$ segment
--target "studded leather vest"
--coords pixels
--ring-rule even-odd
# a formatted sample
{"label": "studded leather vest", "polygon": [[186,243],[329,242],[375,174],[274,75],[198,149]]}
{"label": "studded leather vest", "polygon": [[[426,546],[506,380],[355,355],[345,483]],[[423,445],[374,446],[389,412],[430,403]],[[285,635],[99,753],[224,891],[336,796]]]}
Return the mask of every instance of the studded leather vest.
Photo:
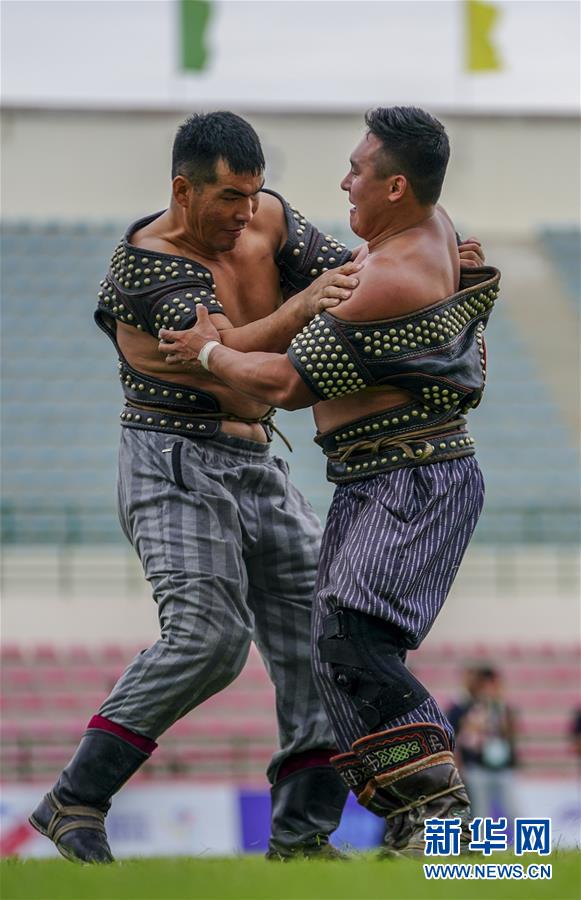
{"label": "studded leather vest", "polygon": [[407,390],[411,396],[410,403],[350,423],[316,438],[329,458],[328,475],[330,480],[341,482],[410,464],[466,455],[474,452],[472,439],[465,432],[464,414],[479,403],[483,393],[486,375],[486,357],[483,333],[498,292],[500,273],[491,266],[462,271],[461,289],[450,297],[407,315],[371,322],[344,322],[325,311],[313,319],[293,341],[288,353],[295,368],[313,393],[322,400],[332,399],[373,386],[390,385]]}
{"label": "studded leather vest", "polygon": [[[122,355],[116,339],[116,320],[157,338],[160,329],[185,330],[195,325],[198,306],[202,305],[211,313],[224,313],[223,307],[215,293],[216,287],[211,270],[194,260],[177,255],[147,251],[131,244],[131,236],[160,216],[159,212],[132,223],[115,249],[108,272],[100,284],[95,321],[111,340],[118,351],[120,377],[127,404],[121,415],[122,426],[209,438],[219,431],[221,418],[244,420],[221,412],[218,400],[210,393],[144,374],[133,368]],[[281,292],[285,299],[304,289],[322,272],[340,265],[351,259],[351,252],[330,235],[323,235],[278,193],[264,189],[266,193],[276,196],[283,205],[288,231],[287,241],[275,259],[281,274]],[[268,425],[273,417],[269,415],[259,420]]]}
{"label": "studded leather vest", "polygon": [[313,280],[323,273],[346,263],[351,259],[351,252],[345,245],[330,234],[323,234],[307,220],[295,207],[291,207],[279,194],[270,190],[264,191],[279,198],[283,205],[288,233],[287,242],[275,258],[281,272],[281,284],[283,296],[287,298],[309,286]]}

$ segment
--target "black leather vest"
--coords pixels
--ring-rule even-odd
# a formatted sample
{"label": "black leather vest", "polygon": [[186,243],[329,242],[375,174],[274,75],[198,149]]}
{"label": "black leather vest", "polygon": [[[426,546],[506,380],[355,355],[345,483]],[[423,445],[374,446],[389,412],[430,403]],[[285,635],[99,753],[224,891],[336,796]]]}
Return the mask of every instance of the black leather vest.
{"label": "black leather vest", "polygon": [[[176,255],[143,250],[131,243],[131,236],[163,213],[159,212],[133,222],[115,249],[107,274],[100,283],[95,321],[114,343],[118,353],[121,383],[128,406],[121,414],[122,426],[200,437],[211,437],[219,431],[221,414],[218,400],[208,392],[190,389],[171,381],[147,376],[133,368],[123,356],[117,343],[115,322],[119,321],[157,338],[160,329],[185,330],[195,325],[198,306],[204,305],[209,313],[223,313],[224,309],[215,292],[216,287],[211,270],[195,260]],[[351,258],[351,252],[330,235],[324,235],[276,192],[264,189],[282,202],[288,230],[288,239],[274,259],[280,269],[282,297],[286,298],[304,289],[323,271],[339,266]]]}

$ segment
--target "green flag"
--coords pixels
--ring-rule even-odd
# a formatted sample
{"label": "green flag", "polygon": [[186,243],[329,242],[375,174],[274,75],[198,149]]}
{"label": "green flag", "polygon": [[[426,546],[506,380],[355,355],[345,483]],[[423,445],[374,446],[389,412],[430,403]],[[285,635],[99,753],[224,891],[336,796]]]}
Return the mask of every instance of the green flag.
{"label": "green flag", "polygon": [[465,16],[465,68],[471,72],[500,70],[502,66],[499,55],[493,42],[492,32],[497,24],[500,14],[496,4],[479,0],[465,0],[464,4]]}
{"label": "green flag", "polygon": [[205,43],[207,28],[211,15],[213,5],[211,0],[180,0],[181,68],[188,70],[199,71],[203,70],[207,65],[209,53]]}

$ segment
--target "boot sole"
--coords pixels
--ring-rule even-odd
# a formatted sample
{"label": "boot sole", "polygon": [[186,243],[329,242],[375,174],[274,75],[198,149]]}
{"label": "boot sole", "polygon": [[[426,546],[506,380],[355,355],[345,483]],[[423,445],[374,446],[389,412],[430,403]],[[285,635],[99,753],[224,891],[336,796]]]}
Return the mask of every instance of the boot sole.
{"label": "boot sole", "polygon": [[285,855],[270,851],[265,854],[265,859],[270,862],[276,862],[283,863],[309,860],[328,862],[350,862],[352,857],[344,853],[337,853],[336,855],[312,853],[300,853]]}
{"label": "boot sole", "polygon": [[379,859],[394,859],[392,860],[407,858],[414,858],[423,857],[423,850],[418,850],[414,849],[408,850],[405,848],[398,849],[392,848],[380,848]]}
{"label": "boot sole", "polygon": [[[423,847],[402,847],[401,849],[387,848],[380,848],[379,859],[401,859],[405,858],[414,859],[423,858],[425,855]],[[472,854],[474,852],[461,848],[460,853],[463,856]]]}

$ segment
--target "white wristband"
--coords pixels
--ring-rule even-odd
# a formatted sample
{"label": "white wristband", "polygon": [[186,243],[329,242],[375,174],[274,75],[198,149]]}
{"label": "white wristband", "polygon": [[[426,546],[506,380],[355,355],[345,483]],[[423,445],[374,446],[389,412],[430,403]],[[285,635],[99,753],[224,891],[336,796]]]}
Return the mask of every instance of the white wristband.
{"label": "white wristband", "polygon": [[198,355],[198,360],[205,369],[209,371],[209,357],[211,353],[215,347],[221,346],[221,343],[219,341],[211,340],[206,343],[202,348]]}

